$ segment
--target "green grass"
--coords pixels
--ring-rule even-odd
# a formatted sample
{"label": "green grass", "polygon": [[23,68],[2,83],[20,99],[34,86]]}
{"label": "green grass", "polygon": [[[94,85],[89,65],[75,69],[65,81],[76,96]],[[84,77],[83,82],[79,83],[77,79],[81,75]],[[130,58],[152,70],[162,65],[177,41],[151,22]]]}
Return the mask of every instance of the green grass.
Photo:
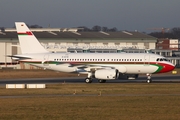
{"label": "green grass", "polygon": [[[158,83],[147,84],[143,83],[139,84],[130,83],[114,84],[59,84],[47,85],[47,89],[6,89],[3,87],[0,88],[0,119],[12,119],[14,120],[19,119],[28,120],[32,119],[36,120],[42,119],[42,120],[46,119],[71,120],[119,120],[133,120],[131,119],[140,120],[175,120],[179,119],[180,103],[180,84],[175,83],[173,84],[156,84]],[[9,96],[9,98],[3,98],[2,96],[6,97]],[[99,96],[100,91],[102,95]],[[74,95],[75,90],[76,94]]]}

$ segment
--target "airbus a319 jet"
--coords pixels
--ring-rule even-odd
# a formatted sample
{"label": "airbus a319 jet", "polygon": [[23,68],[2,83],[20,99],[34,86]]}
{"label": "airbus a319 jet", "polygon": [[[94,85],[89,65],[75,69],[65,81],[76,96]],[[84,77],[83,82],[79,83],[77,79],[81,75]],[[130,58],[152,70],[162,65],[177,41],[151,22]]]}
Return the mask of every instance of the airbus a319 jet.
{"label": "airbus a319 jet", "polygon": [[24,22],[15,22],[15,24],[17,31],[19,41],[22,54],[10,56],[19,61],[35,66],[56,71],[83,74],[88,74],[84,81],[87,83],[91,83],[94,79],[98,79],[99,82],[102,83],[106,82],[108,80],[117,80],[122,78],[133,79],[137,78],[139,74],[146,74],[148,83],[152,82],[151,75],[157,73],[163,73],[167,72],[172,71],[175,67],[171,62],[164,57],[156,54],[148,53],[66,53],[53,53],[46,50],[40,43]]}

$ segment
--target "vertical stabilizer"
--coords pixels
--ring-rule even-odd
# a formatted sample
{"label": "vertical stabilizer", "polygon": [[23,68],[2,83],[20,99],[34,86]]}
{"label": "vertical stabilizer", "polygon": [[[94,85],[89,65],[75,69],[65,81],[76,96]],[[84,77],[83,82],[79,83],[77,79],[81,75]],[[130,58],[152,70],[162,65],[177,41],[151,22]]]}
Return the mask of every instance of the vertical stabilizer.
{"label": "vertical stabilizer", "polygon": [[37,53],[47,53],[48,51],[42,46],[34,35],[29,29],[27,26],[24,22],[15,22],[15,24],[17,31],[19,41],[21,49],[22,54]]}

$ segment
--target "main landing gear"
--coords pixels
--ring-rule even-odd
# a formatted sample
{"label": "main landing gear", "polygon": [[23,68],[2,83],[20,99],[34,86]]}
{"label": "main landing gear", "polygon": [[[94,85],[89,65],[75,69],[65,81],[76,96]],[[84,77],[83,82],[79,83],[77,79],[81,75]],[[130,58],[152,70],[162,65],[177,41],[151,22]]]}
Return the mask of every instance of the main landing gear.
{"label": "main landing gear", "polygon": [[86,79],[85,77],[85,82],[88,83],[92,83],[92,73],[88,73],[88,77]]}
{"label": "main landing gear", "polygon": [[85,81],[87,83],[92,83],[92,78],[86,78]]}
{"label": "main landing gear", "polygon": [[[86,78],[85,81],[87,83],[92,83],[93,79],[92,81],[92,78]],[[107,81],[105,80],[98,80],[100,84],[101,83],[105,83]]]}
{"label": "main landing gear", "polygon": [[98,80],[100,84],[101,83],[105,83],[107,81],[105,80]]}
{"label": "main landing gear", "polygon": [[[89,73],[87,78],[85,78],[85,82],[88,83],[92,83],[93,79],[94,78],[96,78],[91,74],[93,73]],[[98,83],[105,83],[107,81],[105,80],[99,80],[101,79],[97,80],[100,82]]]}
{"label": "main landing gear", "polygon": [[152,74],[146,74],[147,78],[147,83],[151,83],[152,82],[151,75]]}

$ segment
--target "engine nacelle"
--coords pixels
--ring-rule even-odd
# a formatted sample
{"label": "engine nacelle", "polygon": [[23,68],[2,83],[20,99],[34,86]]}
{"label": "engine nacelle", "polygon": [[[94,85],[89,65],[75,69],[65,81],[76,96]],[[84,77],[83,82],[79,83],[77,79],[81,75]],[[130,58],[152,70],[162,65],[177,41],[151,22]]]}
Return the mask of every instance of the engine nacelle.
{"label": "engine nacelle", "polygon": [[102,69],[100,70],[96,70],[94,74],[95,76],[95,78],[105,80],[117,79],[119,77],[119,73],[118,70],[114,69]]}

